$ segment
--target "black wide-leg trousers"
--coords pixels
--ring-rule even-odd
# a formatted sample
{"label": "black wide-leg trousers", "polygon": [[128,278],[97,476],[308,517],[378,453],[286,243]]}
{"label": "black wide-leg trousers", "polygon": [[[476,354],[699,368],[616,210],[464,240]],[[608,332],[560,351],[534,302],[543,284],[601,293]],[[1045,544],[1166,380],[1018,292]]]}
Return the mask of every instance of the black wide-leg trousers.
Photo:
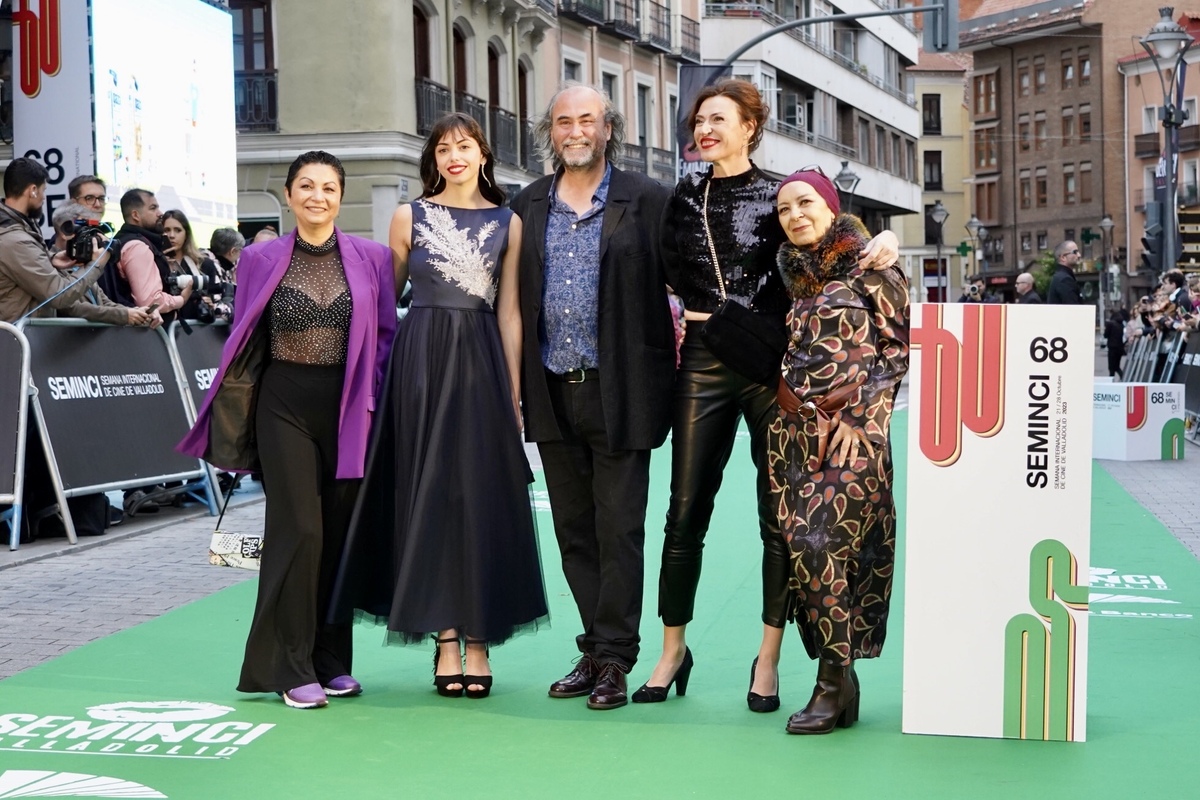
{"label": "black wide-leg trousers", "polygon": [[789,604],[788,580],[790,557],[771,498],[767,456],[767,429],[778,413],[774,391],[741,376],[721,363],[701,341],[698,323],[689,326],[681,352],[681,362],[676,381],[673,424],[671,496],[667,514],[659,584],[659,613],[665,626],[683,626],[692,620],[696,594],[701,572],[703,543],[711,520],[716,496],[735,443],[740,417],[745,419],[750,435],[750,455],[755,466],[759,531],[763,549],[762,566],[763,624],[781,628],[787,623]]}
{"label": "black wide-leg trousers", "polygon": [[604,420],[599,381],[594,371],[590,371],[583,383],[567,383],[548,372],[547,377],[551,400],[563,440],[538,443],[564,572],[580,615],[584,631],[576,637],[579,650],[602,663],[616,663],[627,672],[637,661],[644,575],[645,516],[648,497],[650,450],[610,450]]}
{"label": "black wide-leg trousers", "polygon": [[256,427],[266,501],[265,534],[256,605],[237,690],[245,692],[284,691],[315,682],[323,684],[352,670],[352,625],[325,623],[335,577],[360,481],[336,479],[338,446],[337,433],[344,372],[343,366],[314,366],[275,361],[269,364],[258,388]]}

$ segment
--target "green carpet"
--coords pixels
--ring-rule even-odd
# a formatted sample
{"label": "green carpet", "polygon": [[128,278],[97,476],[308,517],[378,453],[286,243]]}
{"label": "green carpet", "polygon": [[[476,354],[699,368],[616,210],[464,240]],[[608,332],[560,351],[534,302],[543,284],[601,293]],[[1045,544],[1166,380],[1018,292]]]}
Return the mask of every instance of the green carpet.
{"label": "green carpet", "polygon": [[[910,736],[900,734],[903,586],[897,586],[889,641],[882,658],[858,666],[863,686],[862,719],[854,728],[823,737],[792,737],[782,731],[788,713],[805,705],[815,672],[794,633],[788,632],[781,671],[783,710],[776,714],[752,715],[743,702],[759,634],[759,557],[747,442],[743,434],[718,502],[696,614],[688,635],[697,663],[686,698],[610,712],[589,712],[581,700],[550,700],[545,687],[570,668],[578,621],[558,564],[548,512],[539,516],[553,627],[494,650],[495,694],[485,701],[437,698],[430,682],[431,648],[383,648],[380,629],[358,629],[355,675],[368,687],[365,695],[310,712],[290,711],[276,697],[245,697],[233,691],[253,599],[254,583],[243,584],[0,682],[0,797],[46,796],[4,791],[7,783],[33,780],[25,771],[84,773],[143,784],[162,794],[127,788],[89,796],[208,798],[371,798],[446,797],[553,798],[600,794],[618,798],[837,796],[864,794],[882,798],[1196,797],[1199,636],[1194,617],[1200,605],[1200,564],[1100,468],[1095,468],[1093,565],[1125,575],[1158,575],[1170,591],[1103,590],[1106,594],[1155,595],[1178,604],[1104,603],[1092,612],[1175,614],[1185,617],[1091,617],[1088,743],[1073,744]],[[50,715],[90,721],[85,710],[103,704],[169,700],[214,703],[235,709],[214,719],[175,723],[175,729],[234,721],[245,724],[195,734],[213,739],[207,746],[189,738],[175,745],[113,728],[94,739],[46,736],[71,720],[33,720]],[[669,451],[655,454],[648,523],[645,658],[631,676],[632,689],[647,677],[659,646],[654,594],[669,475]],[[262,724],[276,725],[241,746],[222,741]],[[981,513],[994,513],[1003,499],[981,493]],[[904,498],[904,475],[897,474],[897,497]],[[895,420],[902,441],[906,414]],[[900,440],[895,463],[906,463]]]}

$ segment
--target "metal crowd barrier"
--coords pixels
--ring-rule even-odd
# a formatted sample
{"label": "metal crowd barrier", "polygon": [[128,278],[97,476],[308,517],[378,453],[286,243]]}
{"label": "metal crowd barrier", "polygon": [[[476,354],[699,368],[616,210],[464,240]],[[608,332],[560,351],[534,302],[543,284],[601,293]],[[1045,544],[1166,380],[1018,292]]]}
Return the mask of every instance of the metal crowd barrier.
{"label": "metal crowd barrier", "polygon": [[0,433],[3,437],[0,441],[0,504],[10,505],[10,509],[0,512],[0,521],[8,523],[10,551],[18,548],[23,513],[22,500],[28,404],[30,389],[30,350],[28,341],[22,332],[11,324],[0,322]]}
{"label": "metal crowd barrier", "polygon": [[[221,496],[211,466],[174,450],[194,420],[195,412],[178,351],[165,331],[102,325],[75,319],[48,319],[27,321],[20,331],[28,346],[23,384],[32,398],[31,406],[69,542],[76,543],[76,535],[66,498],[170,482],[185,482],[182,490],[207,503],[211,515],[216,515]],[[0,417],[0,431],[15,427]],[[17,549],[17,533],[10,535],[10,548]],[[20,423],[19,442],[24,442],[24,423]]]}

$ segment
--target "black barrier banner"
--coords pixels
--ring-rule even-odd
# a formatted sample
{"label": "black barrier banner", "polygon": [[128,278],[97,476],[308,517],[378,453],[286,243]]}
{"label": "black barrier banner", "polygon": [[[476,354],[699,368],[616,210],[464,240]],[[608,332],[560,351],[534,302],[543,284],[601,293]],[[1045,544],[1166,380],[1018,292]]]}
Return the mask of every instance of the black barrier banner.
{"label": "black barrier banner", "polygon": [[17,456],[19,438],[24,435],[20,423],[21,400],[26,390],[23,372],[24,351],[19,335],[15,329],[5,326],[0,328],[0,496],[13,496],[16,490]]}
{"label": "black barrier banner", "polygon": [[174,325],[172,331],[173,341],[186,377],[186,384],[190,393],[194,408],[198,408],[202,402],[218,371],[223,347],[229,336],[231,328],[227,323],[222,322],[209,325],[201,325],[193,322],[189,323],[192,330],[190,336]]}
{"label": "black barrier banner", "polygon": [[1174,373],[1172,382],[1184,384],[1185,389],[1185,409],[1195,414],[1200,414],[1200,335],[1194,333],[1189,339]]}
{"label": "black barrier banner", "polygon": [[46,432],[51,442],[65,491],[124,483],[202,471],[197,461],[173,449],[190,428],[164,331],[97,325],[49,324],[33,323],[24,328],[32,351],[31,369]]}

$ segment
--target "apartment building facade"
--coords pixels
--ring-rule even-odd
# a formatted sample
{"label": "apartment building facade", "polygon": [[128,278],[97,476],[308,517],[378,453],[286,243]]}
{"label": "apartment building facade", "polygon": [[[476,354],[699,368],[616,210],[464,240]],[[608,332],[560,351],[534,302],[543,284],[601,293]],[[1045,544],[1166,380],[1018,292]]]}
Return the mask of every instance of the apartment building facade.
{"label": "apartment building facade", "polygon": [[[935,302],[960,296],[967,277],[976,272],[980,263],[977,251],[978,240],[966,227],[973,214],[973,194],[970,189],[970,147],[966,144],[971,122],[965,89],[973,60],[969,54],[953,53],[943,54],[922,52],[917,64],[908,69],[912,90],[921,108],[921,125],[917,154],[921,178],[921,213],[900,218],[896,231],[900,238],[901,258],[911,279],[912,299],[916,302]],[[940,227],[929,215],[939,200],[949,216]],[[939,272],[939,239],[941,243],[941,267]],[[942,280],[943,291],[937,291]]]}
{"label": "apartment building facade", "polygon": [[[892,217],[921,212],[920,177],[917,152],[921,116],[907,80],[907,68],[917,61],[918,40],[911,17],[889,17],[824,23],[791,30],[760,43],[734,63],[733,73],[757,83],[772,107],[771,118],[755,163],[779,177],[805,166],[817,164],[832,178],[846,165],[860,180],[850,201],[853,212],[862,215],[872,231],[894,225]],[[896,0],[840,0],[836,5],[828,0],[762,0],[758,2],[706,2],[703,9],[701,52],[704,63],[719,63],[753,37],[787,20],[869,11],[900,5]]]}
{"label": "apartment building facade", "polygon": [[[1159,116],[1163,98],[1158,74],[1152,59],[1144,51],[1122,58],[1117,66],[1123,80],[1124,102],[1126,185],[1125,205],[1129,210],[1129,223],[1126,236],[1118,240],[1118,247],[1130,254],[1123,277],[1117,288],[1126,304],[1149,292],[1158,281],[1157,272],[1143,268],[1141,238],[1147,226],[1148,206],[1156,200],[1155,183],[1165,145],[1163,126]],[[1178,133],[1177,206],[1183,247],[1175,266],[1189,272],[1200,271],[1200,117],[1196,81],[1200,80],[1200,47],[1194,46],[1185,57],[1184,95],[1182,107],[1188,116]],[[1195,38],[1200,35],[1200,21],[1182,14],[1178,21]]]}
{"label": "apartment building facade", "polygon": [[985,275],[992,289],[1012,297],[1015,277],[1040,255],[1068,238],[1079,243],[1085,259],[1077,271],[1086,300],[1096,303],[1099,290],[1098,269],[1103,255],[1100,223],[1107,213],[1113,221],[1113,241],[1120,242],[1130,235],[1125,200],[1124,85],[1116,63],[1138,47],[1136,42],[1158,18],[1155,2],[1143,0],[1115,3],[1090,0],[1070,5],[1053,1],[983,0],[973,18],[960,24],[960,44],[975,59],[970,82],[973,211],[990,232],[983,250]]}

